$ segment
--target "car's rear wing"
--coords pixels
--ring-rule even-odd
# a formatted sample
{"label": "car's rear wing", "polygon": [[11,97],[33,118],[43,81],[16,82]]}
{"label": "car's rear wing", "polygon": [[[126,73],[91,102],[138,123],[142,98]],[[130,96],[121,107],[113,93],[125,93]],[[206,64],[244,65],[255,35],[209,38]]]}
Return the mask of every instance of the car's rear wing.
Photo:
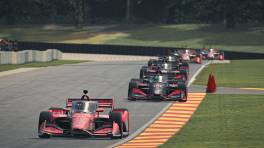
{"label": "car's rear wing", "polygon": [[199,55],[200,54],[200,50],[198,49],[191,48],[187,48],[185,49],[180,49],[177,51],[181,54],[185,53],[186,50],[188,50],[190,55]]}
{"label": "car's rear wing", "polygon": [[[89,100],[92,101],[97,101],[98,103],[98,107],[105,108],[114,108],[114,99],[97,99],[93,98]],[[66,106],[67,108],[72,107],[72,102],[75,101],[79,101],[82,99],[78,98],[68,98],[66,101]]]}

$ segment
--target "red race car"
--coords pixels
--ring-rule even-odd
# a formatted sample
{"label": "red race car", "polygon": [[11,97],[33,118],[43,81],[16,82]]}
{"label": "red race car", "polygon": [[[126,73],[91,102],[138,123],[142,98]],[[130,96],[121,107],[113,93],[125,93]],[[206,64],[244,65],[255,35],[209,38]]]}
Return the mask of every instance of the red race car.
{"label": "red race car", "polygon": [[[129,135],[129,113],[127,109],[115,108],[114,107],[113,99],[95,99],[83,100],[78,98],[76,99],[69,98],[71,99],[67,99],[66,108],[57,108],[53,107],[46,111],[41,111],[39,118],[38,130],[38,134],[40,138],[48,138],[52,136],[78,136],[97,137],[101,137],[122,138]],[[109,113],[103,115],[104,108],[109,110]]]}
{"label": "red race car", "polygon": [[16,41],[5,39],[1,39],[0,37],[0,51],[17,51],[18,49],[18,42]]}
{"label": "red race car", "polygon": [[219,50],[220,49],[216,49],[210,48],[211,49],[204,48],[202,50],[201,48],[201,53],[203,57],[203,59],[214,60],[223,60],[225,59],[224,54],[225,53]]}
{"label": "red race car", "polygon": [[181,49],[183,50],[178,50],[179,55],[181,56],[181,60],[184,62],[188,62],[192,63],[201,64],[202,62],[202,57],[200,53],[195,49],[183,49],[185,50]]}

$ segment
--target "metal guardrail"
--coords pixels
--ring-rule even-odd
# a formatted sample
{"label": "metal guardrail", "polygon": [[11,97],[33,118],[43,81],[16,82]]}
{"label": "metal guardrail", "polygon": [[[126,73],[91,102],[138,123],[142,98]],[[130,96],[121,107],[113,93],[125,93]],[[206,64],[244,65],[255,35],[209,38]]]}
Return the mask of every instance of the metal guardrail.
{"label": "metal guardrail", "polygon": [[[33,42],[18,42],[18,50],[39,50],[54,49],[58,49],[63,52],[70,53],[82,53],[99,54],[103,54],[124,55],[131,55],[148,56],[152,56],[165,55],[167,54],[169,50],[174,50],[181,49],[183,48],[167,47],[159,47],[143,46],[139,46],[117,45],[110,45],[88,44],[81,44],[59,43],[53,43]],[[237,59],[264,59],[264,53],[254,53],[246,52],[228,51],[224,51],[225,53],[225,58],[228,59],[232,60]]]}

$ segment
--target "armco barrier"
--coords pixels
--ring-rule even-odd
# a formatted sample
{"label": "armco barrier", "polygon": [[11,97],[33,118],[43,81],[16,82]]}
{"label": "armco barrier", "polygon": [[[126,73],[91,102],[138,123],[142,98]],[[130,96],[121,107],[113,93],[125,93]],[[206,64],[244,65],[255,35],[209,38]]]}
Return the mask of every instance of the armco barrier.
{"label": "armco barrier", "polygon": [[32,50],[26,50],[17,52],[11,51],[0,51],[0,64],[22,64],[35,61],[38,62],[43,62],[55,60],[62,59],[62,52],[56,49],[49,49],[44,51]]}
{"label": "armco barrier", "polygon": [[[68,53],[82,53],[99,54],[103,54],[124,55],[131,55],[150,56],[165,55],[167,54],[169,50],[173,49],[173,50],[178,49],[180,48],[170,47],[157,47],[141,46],[137,46],[115,45],[104,45],[88,44],[84,44],[54,43],[32,42],[18,42],[18,49],[21,50],[35,49],[37,50],[54,49],[58,49],[63,52]],[[228,51],[224,51],[225,53],[225,58],[230,60],[237,59],[264,59],[264,53],[252,53],[244,52]]]}

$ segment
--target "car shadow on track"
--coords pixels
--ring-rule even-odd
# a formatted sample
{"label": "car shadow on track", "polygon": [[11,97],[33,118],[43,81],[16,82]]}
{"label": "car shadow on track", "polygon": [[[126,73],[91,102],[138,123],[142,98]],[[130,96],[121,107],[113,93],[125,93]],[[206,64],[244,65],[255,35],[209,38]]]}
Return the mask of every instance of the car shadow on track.
{"label": "car shadow on track", "polygon": [[85,136],[83,137],[79,137],[63,136],[54,136],[50,138],[37,138],[39,137],[30,138],[28,139],[41,140],[87,140],[85,141],[90,140],[119,140],[117,139],[112,139],[107,137],[103,138],[99,137],[101,138],[89,137]]}
{"label": "car shadow on track", "polygon": [[171,103],[178,102],[180,101],[174,100],[170,100],[156,99],[144,99],[130,100],[127,98],[123,98],[127,101],[126,102],[134,103],[139,102],[149,102],[164,103]]}

